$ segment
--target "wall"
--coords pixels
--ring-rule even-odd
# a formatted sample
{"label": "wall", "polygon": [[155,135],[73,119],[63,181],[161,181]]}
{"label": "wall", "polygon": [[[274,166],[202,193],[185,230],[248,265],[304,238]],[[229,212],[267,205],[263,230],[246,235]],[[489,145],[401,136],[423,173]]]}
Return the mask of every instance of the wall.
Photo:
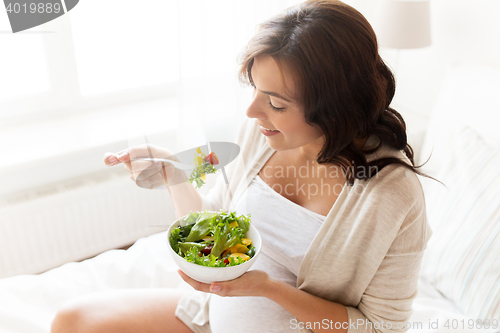
{"label": "wall", "polygon": [[[466,62],[473,62],[500,68],[500,21],[497,16],[500,11],[500,0],[477,0],[473,1],[459,0],[430,0],[431,8],[431,19],[432,45],[426,48],[414,50],[401,50],[397,76],[397,89],[394,104],[399,105],[403,112],[408,111],[429,118],[444,78],[452,68]],[[381,0],[347,0],[346,2],[359,10],[372,23],[375,19],[374,14]],[[381,53],[388,63],[394,68],[395,55],[393,50],[381,49]]]}

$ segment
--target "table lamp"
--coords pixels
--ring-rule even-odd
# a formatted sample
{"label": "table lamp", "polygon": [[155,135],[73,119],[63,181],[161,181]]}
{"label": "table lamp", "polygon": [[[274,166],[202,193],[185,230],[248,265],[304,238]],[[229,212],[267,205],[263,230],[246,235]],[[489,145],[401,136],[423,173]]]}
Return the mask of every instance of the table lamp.
{"label": "table lamp", "polygon": [[[430,5],[429,0],[380,0],[375,16],[374,29],[377,35],[378,43],[379,47],[385,47],[399,50],[403,49],[413,49],[425,47],[431,45],[430,19]],[[396,69],[399,62],[399,51],[397,52]]]}

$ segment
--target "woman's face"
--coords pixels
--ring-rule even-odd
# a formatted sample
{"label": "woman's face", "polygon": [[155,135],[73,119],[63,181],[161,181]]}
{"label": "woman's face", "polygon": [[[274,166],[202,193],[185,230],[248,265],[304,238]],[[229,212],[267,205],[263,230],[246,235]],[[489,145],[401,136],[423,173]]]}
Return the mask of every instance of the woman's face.
{"label": "woman's face", "polygon": [[260,126],[262,134],[266,136],[266,140],[270,147],[277,151],[299,148],[314,147],[316,151],[322,146],[323,136],[320,130],[306,123],[303,111],[301,107],[295,100],[295,86],[290,73],[284,71],[283,76],[275,60],[270,56],[259,56],[255,58],[251,71],[251,75],[254,85],[253,99],[246,112],[248,118],[255,118]]}

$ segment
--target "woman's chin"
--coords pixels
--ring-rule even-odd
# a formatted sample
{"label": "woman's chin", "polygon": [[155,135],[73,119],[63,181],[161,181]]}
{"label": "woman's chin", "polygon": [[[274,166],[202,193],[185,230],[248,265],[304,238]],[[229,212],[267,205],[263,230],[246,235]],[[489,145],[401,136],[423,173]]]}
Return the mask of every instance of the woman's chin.
{"label": "woman's chin", "polygon": [[284,143],[279,142],[273,137],[266,137],[266,141],[269,146],[274,150],[277,151],[281,151],[289,149],[288,147],[284,147],[286,146],[282,144]]}

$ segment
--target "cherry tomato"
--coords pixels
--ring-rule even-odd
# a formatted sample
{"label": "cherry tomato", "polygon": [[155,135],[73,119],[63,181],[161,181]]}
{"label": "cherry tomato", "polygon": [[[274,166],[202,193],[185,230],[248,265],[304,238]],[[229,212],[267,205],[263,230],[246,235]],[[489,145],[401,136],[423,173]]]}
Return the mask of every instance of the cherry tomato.
{"label": "cherry tomato", "polygon": [[205,162],[209,162],[210,164],[215,165],[219,164],[219,160],[217,156],[214,152],[211,152],[210,154],[205,157]]}

